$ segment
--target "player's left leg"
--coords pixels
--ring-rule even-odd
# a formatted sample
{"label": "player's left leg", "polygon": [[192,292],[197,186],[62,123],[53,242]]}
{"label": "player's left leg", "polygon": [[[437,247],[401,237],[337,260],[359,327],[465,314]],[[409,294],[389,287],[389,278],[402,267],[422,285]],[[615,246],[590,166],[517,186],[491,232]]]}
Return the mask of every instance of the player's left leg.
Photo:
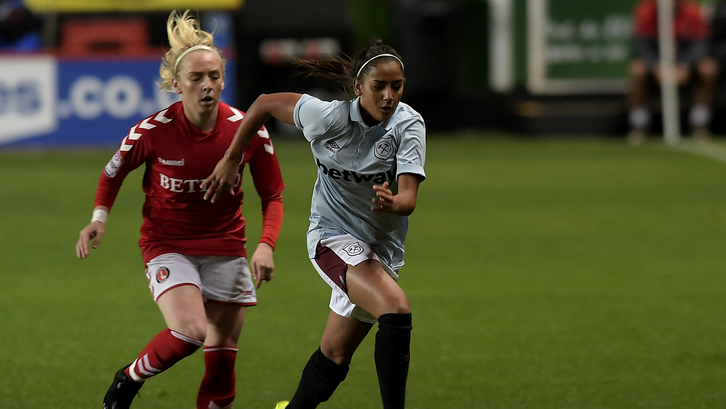
{"label": "player's left leg", "polygon": [[348,268],[346,278],[350,300],[358,306],[377,318],[379,324],[376,338],[374,354],[381,395],[384,409],[402,409],[405,404],[406,385],[409,367],[412,319],[409,303],[405,294],[379,261],[368,260]]}
{"label": "player's left leg", "polygon": [[204,347],[205,372],[198,392],[197,403],[197,409],[207,409],[211,407],[225,408],[231,407],[236,393],[235,387],[236,383],[235,364],[238,350],[237,346],[244,320],[246,306],[238,304],[225,304],[207,300],[206,307],[208,320],[207,331]]}
{"label": "player's left leg", "polygon": [[245,257],[224,257],[208,256],[201,257],[200,270],[207,320],[207,334],[204,344],[205,373],[200,386],[197,401],[197,409],[220,408],[231,408],[236,392],[235,362],[238,350],[237,346],[243,324],[247,306],[256,305],[256,296],[251,273]]}

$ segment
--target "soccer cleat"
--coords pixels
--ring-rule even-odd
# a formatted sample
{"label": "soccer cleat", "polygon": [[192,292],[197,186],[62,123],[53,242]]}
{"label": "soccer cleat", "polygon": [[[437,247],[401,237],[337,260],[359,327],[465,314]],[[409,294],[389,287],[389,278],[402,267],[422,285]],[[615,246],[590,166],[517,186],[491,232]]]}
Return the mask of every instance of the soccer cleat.
{"label": "soccer cleat", "polygon": [[104,397],[103,404],[103,409],[129,409],[134,398],[143,385],[143,382],[136,382],[124,373],[124,370],[129,367],[127,366],[118,371],[115,375],[112,383]]}
{"label": "soccer cleat", "polygon": [[277,403],[274,409],[284,409],[288,406],[289,402],[290,401],[281,401]]}

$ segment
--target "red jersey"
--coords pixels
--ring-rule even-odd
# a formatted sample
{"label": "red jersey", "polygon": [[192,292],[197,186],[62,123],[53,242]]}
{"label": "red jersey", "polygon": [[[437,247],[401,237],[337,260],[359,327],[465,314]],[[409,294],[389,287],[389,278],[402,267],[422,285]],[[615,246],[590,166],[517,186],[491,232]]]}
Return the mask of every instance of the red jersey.
{"label": "red jersey", "polygon": [[[676,4],[676,11],[674,15],[674,33],[677,43],[683,43],[693,41],[700,41],[707,40],[709,35],[709,29],[707,21],[704,18],[699,4],[693,1],[686,0]],[[634,14],[634,20],[633,24],[635,36],[646,39],[653,40],[658,40],[658,5],[656,0],[644,0],[637,5]]]}
{"label": "red jersey", "polygon": [[244,153],[239,168],[234,196],[228,194],[214,203],[203,199],[204,192],[199,186],[211,173],[228,148],[244,113],[219,101],[219,112],[215,127],[210,133],[202,132],[187,120],[180,101],[134,125],[102,173],[97,189],[95,205],[111,208],[124,179],[129,172],[145,163],[143,190],[146,196],[142,210],[143,220],[139,243],[145,263],[164,253],[178,253],[186,255],[210,255],[246,257],[245,221],[241,209],[243,200],[242,177],[245,164],[249,165],[255,187],[262,201],[263,231],[260,242],[275,246],[283,218],[282,191],[284,187],[278,161],[268,134],[264,126],[254,137]]}

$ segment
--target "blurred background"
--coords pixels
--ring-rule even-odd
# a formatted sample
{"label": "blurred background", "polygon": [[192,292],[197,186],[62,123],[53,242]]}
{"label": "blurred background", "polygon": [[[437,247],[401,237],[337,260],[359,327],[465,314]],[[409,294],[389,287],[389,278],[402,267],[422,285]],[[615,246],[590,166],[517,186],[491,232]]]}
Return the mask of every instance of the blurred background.
{"label": "blurred background", "polygon": [[[636,0],[584,1],[575,0],[201,0],[0,0],[0,147],[60,147],[117,145],[130,125],[173,102],[175,96],[157,89],[159,63],[167,46],[165,23],[171,9],[195,9],[205,30],[216,30],[216,41],[228,60],[225,101],[245,110],[259,94],[285,90],[312,93],[325,97],[340,97],[334,88],[292,75],[287,57],[325,58],[330,54],[355,56],[370,38],[379,37],[391,44],[405,57],[407,82],[404,99],[422,113],[431,131],[490,130],[530,135],[547,134],[580,134],[622,137],[627,133],[627,66],[630,54],[631,21]],[[711,128],[716,134],[726,127],[721,123],[717,96]],[[711,16],[716,0],[702,2],[704,15]]]}

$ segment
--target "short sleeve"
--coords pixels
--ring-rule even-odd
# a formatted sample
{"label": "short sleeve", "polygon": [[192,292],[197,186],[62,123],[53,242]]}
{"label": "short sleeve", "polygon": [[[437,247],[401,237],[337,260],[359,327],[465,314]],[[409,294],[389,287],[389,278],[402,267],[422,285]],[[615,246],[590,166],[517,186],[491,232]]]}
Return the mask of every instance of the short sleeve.
{"label": "short sleeve", "polygon": [[294,109],[294,116],[295,126],[302,131],[306,139],[310,141],[327,132],[338,119],[338,113],[339,101],[323,101],[305,93],[297,102]]}
{"label": "short sleeve", "polygon": [[425,179],[426,177],[424,170],[426,151],[426,133],[424,121],[419,117],[403,129],[400,144],[397,155],[397,177],[402,174],[406,173],[418,175]]}

